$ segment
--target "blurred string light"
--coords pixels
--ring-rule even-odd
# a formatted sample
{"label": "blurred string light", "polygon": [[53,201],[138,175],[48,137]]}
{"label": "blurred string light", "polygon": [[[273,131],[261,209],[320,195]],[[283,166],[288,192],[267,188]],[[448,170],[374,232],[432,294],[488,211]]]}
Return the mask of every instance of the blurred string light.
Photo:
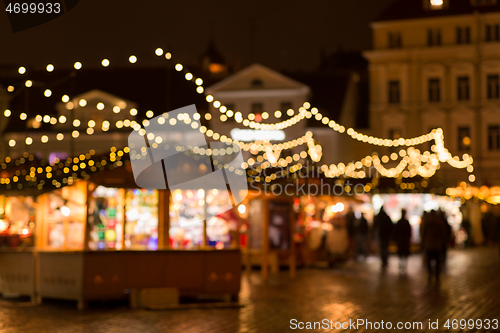
{"label": "blurred string light", "polygon": [[[358,178],[363,178],[367,175],[360,169],[368,163],[384,176],[396,178],[401,177],[407,178],[416,176],[431,177],[439,167],[439,163],[445,162],[455,168],[466,168],[470,174],[469,181],[475,181],[475,177],[472,173],[472,157],[465,155],[461,159],[456,156],[452,156],[444,146],[443,134],[440,128],[424,135],[409,139],[401,138],[395,140],[379,138],[360,133],[351,128],[346,128],[320,113],[318,109],[305,102],[296,115],[292,108],[285,111],[292,118],[276,123],[262,123],[255,121],[255,115],[251,113],[244,120],[241,112],[230,110],[211,95],[207,95],[206,100],[222,113],[220,120],[226,121],[233,116],[236,121],[244,126],[260,130],[279,130],[288,128],[303,120],[312,118],[340,133],[346,132],[352,139],[378,146],[393,147],[408,146],[407,150],[401,149],[398,154],[394,154],[380,158],[376,155],[367,156],[361,160],[354,163],[333,165],[321,165],[321,169],[327,177],[337,177],[341,175]],[[307,153],[314,162],[320,162],[322,147],[312,141],[312,136],[308,139],[301,138],[278,144],[272,144],[258,141],[249,143],[239,142],[205,127],[201,126],[199,130],[206,135],[222,142],[237,144],[242,150],[263,152],[261,165],[280,166],[288,165],[290,158],[278,158],[282,150],[293,148],[300,144],[306,143],[308,147]],[[204,92],[203,79],[194,77],[180,62],[175,65],[175,71],[185,71],[184,78],[196,84],[196,91],[200,94]],[[136,130],[141,130],[141,125],[136,122],[125,119],[116,122],[116,128],[131,127]],[[421,154],[419,150],[409,148],[434,140],[433,153],[427,152]],[[396,161],[401,156],[401,160],[396,167],[388,168],[382,166],[391,160]],[[62,99],[71,110],[75,104],[65,94]],[[278,119],[284,114],[285,110],[275,110],[274,115]],[[248,168],[256,162],[251,158],[243,164]],[[107,68],[110,64],[109,59],[103,59],[101,65]],[[164,55],[163,49],[157,48],[154,53],[158,56]],[[150,109],[146,114],[149,119],[154,117],[154,112]],[[21,75],[26,73],[26,67],[19,67],[18,71]],[[131,63],[137,62],[137,57],[133,55],[128,58]],[[82,65],[79,61],[74,64],[75,69],[81,69]],[[78,104],[83,108],[86,104],[86,100],[80,100]],[[173,56],[167,51],[165,59],[170,60]],[[26,87],[32,87],[32,81],[28,80],[25,83]],[[296,163],[290,169],[294,170],[299,168],[300,163]],[[93,127],[89,127],[86,132],[90,134],[94,133]],[[47,71],[55,70],[53,65],[47,65]],[[112,111],[119,113],[122,109],[115,106]],[[262,113],[262,119],[268,119],[269,113]],[[135,109],[130,109],[131,116],[138,113]],[[74,131],[73,136],[78,137],[80,132]],[[4,114],[7,118],[10,114],[7,109]],[[146,119],[143,124],[146,128],[149,123]],[[103,103],[99,102],[97,108],[101,109]],[[212,115],[206,114],[206,119],[210,120]],[[57,118],[56,122],[50,121],[51,125],[57,123]],[[304,155],[302,150],[299,157]],[[109,129],[109,125],[102,127]],[[170,120],[171,125],[176,124]]]}
{"label": "blurred string light", "polygon": [[[222,121],[226,121],[233,116],[236,121],[244,126],[254,129],[265,130],[276,130],[285,129],[298,123],[302,120],[312,118],[321,123],[340,133],[346,132],[352,139],[379,146],[391,147],[406,146],[415,146],[432,140],[430,133],[413,138],[407,139],[402,138],[394,140],[379,138],[360,133],[351,128],[348,129],[325,116],[321,114],[317,108],[312,108],[310,103],[306,102],[299,109],[297,115],[293,109],[286,110],[286,112],[292,118],[276,123],[262,123],[255,121],[255,115],[251,113],[244,120],[240,111],[230,110],[219,101],[215,100],[212,95],[207,95],[205,99],[226,116],[221,118]],[[204,93],[203,80],[200,78],[195,78],[193,74],[186,70],[185,79],[189,81],[194,81],[196,85],[196,89],[198,93]],[[179,62],[175,65],[175,69],[180,72],[186,68]],[[103,59],[101,63],[104,67],[108,67],[111,62],[107,59]],[[128,58],[131,63],[135,63],[138,59],[134,54]],[[163,49],[157,48],[154,53],[160,57],[163,53]],[[172,58],[171,53],[167,52],[164,57],[168,60]],[[19,67],[19,73],[26,73],[25,67]],[[80,69],[83,64],[76,62],[74,67]],[[276,110],[275,114],[282,115],[285,110]],[[32,82],[28,80],[26,85],[32,86]],[[265,113],[263,118],[269,114]]]}
{"label": "blurred string light", "polygon": [[500,204],[500,186],[495,186],[491,187],[483,186],[479,188],[475,187],[469,185],[463,182],[458,187],[446,189],[446,194],[454,198],[460,198],[464,200],[469,200],[471,199],[484,201],[495,205]]}
{"label": "blurred string light", "polygon": [[[94,150],[90,150],[88,153],[62,160],[56,159],[52,164],[48,164],[44,161],[40,161],[40,165],[31,167],[24,170],[15,170],[12,175],[5,177],[0,177],[0,184],[5,186],[8,189],[15,185],[17,188],[28,187],[35,187],[41,190],[44,186],[51,185],[57,188],[65,184],[71,185],[74,181],[87,177],[89,172],[96,172],[105,168],[119,167],[123,165],[122,159],[125,154],[129,152],[129,148],[125,147],[121,151],[114,147],[111,147],[108,156],[96,157]],[[7,157],[1,164],[2,169],[6,169],[8,164],[14,164],[19,165],[34,161],[36,157],[25,152],[23,157],[15,161]],[[60,182],[54,178],[54,175],[63,177]]]}

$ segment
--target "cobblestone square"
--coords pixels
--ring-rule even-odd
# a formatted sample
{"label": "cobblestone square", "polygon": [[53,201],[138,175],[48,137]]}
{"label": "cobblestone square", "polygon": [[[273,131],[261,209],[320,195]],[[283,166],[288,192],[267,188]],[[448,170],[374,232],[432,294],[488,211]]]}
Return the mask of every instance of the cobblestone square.
{"label": "cobblestone square", "polygon": [[[397,257],[391,257],[387,271],[381,272],[379,259],[373,255],[365,262],[349,262],[333,269],[322,268],[298,269],[297,279],[291,280],[285,270],[271,276],[268,282],[263,282],[257,272],[243,278],[240,299],[242,307],[180,309],[163,311],[133,310],[123,305],[98,305],[84,311],[77,311],[74,302],[47,302],[39,306],[3,299],[0,303],[0,333],[37,332],[237,332],[291,332],[290,320],[295,318],[299,322],[314,322],[326,319],[338,322],[361,319],[377,322],[422,322],[425,326],[430,318],[432,322],[439,320],[440,330],[445,331],[443,326],[447,319],[500,319],[500,260],[497,247],[449,251],[448,267],[439,286],[428,284],[421,255],[411,255],[407,274],[399,273]],[[332,331],[375,331],[358,327]],[[327,329],[306,330],[307,331],[331,331]],[[499,330],[488,330],[466,330],[495,332]]]}

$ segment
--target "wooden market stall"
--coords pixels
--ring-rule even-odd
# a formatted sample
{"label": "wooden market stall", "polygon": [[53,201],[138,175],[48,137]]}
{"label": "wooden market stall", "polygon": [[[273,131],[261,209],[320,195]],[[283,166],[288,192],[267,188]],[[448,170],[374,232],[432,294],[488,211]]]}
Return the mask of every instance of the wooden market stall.
{"label": "wooden market stall", "polygon": [[[86,179],[70,182],[62,187],[36,195],[36,220],[33,227],[35,244],[29,251],[22,249],[0,250],[0,293],[7,294],[28,295],[39,302],[44,298],[54,298],[76,300],[79,308],[84,308],[89,301],[126,298],[141,290],[170,289],[180,296],[216,296],[237,301],[240,288],[241,264],[241,254],[228,235],[214,234],[206,231],[212,222],[203,221],[200,214],[207,209],[207,198],[213,199],[221,195],[203,194],[204,203],[200,208],[201,199],[187,202],[180,201],[181,197],[188,198],[203,193],[189,190],[171,195],[168,190],[137,189],[129,166],[126,162],[122,167],[107,170]],[[191,221],[181,221],[174,208],[194,211]],[[179,230],[188,229],[181,238]]]}
{"label": "wooden market stall", "polygon": [[248,219],[248,228],[247,233],[246,246],[242,248],[244,261],[247,273],[248,273],[253,265],[260,265],[263,279],[269,278],[269,270],[275,274],[281,265],[288,266],[291,277],[295,277],[296,271],[295,246],[295,220],[293,210],[293,198],[289,196],[283,196],[267,194],[263,191],[251,191],[243,203],[249,209],[245,209],[245,215]]}

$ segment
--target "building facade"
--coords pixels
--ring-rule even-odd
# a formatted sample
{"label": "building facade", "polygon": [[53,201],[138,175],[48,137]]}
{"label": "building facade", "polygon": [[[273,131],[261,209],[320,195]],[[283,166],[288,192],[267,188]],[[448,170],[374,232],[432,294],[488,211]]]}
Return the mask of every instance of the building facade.
{"label": "building facade", "polygon": [[[461,157],[466,153],[474,157],[474,186],[492,186],[500,184],[500,4],[495,0],[398,0],[372,24],[373,36],[373,50],[363,53],[369,62],[370,86],[370,117],[373,134],[383,138],[415,137],[439,127],[443,129],[445,136],[445,144],[453,155]],[[468,178],[466,173],[443,165],[439,175],[443,178],[445,186],[451,187]],[[428,151],[432,147],[428,143],[417,148]]]}

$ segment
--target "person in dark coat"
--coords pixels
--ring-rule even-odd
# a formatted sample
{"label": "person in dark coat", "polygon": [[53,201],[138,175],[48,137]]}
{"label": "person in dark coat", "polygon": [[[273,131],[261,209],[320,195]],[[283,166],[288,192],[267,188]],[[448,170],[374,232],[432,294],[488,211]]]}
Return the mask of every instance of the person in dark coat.
{"label": "person in dark coat", "polygon": [[355,221],[354,228],[354,234],[356,250],[356,260],[362,254],[366,260],[369,253],[369,243],[368,236],[369,228],[368,223],[366,219],[362,213],[361,217]]}
{"label": "person in dark coat", "polygon": [[422,246],[425,252],[426,262],[428,273],[428,279],[430,284],[433,274],[437,283],[439,284],[441,267],[441,256],[443,249],[447,241],[447,235],[446,226],[440,218],[437,212],[433,210],[429,215],[424,224],[422,229]]}
{"label": "person in dark coat", "polygon": [[378,235],[380,251],[382,269],[383,268],[387,267],[388,263],[388,247],[392,236],[393,226],[393,222],[382,207],[379,213],[375,218],[374,224],[376,225]]}
{"label": "person in dark coat", "polygon": [[346,226],[348,234],[349,240],[349,256],[352,256],[354,252],[355,248],[354,229],[355,220],[356,220],[355,214],[353,208],[350,206],[348,211],[345,216]]}
{"label": "person in dark coat", "polygon": [[395,226],[394,235],[395,240],[397,244],[398,251],[398,255],[400,260],[400,270],[406,270],[407,264],[407,259],[410,253],[410,247],[412,232],[411,226],[409,222],[406,217],[406,211],[404,208],[401,212],[401,218]]}

